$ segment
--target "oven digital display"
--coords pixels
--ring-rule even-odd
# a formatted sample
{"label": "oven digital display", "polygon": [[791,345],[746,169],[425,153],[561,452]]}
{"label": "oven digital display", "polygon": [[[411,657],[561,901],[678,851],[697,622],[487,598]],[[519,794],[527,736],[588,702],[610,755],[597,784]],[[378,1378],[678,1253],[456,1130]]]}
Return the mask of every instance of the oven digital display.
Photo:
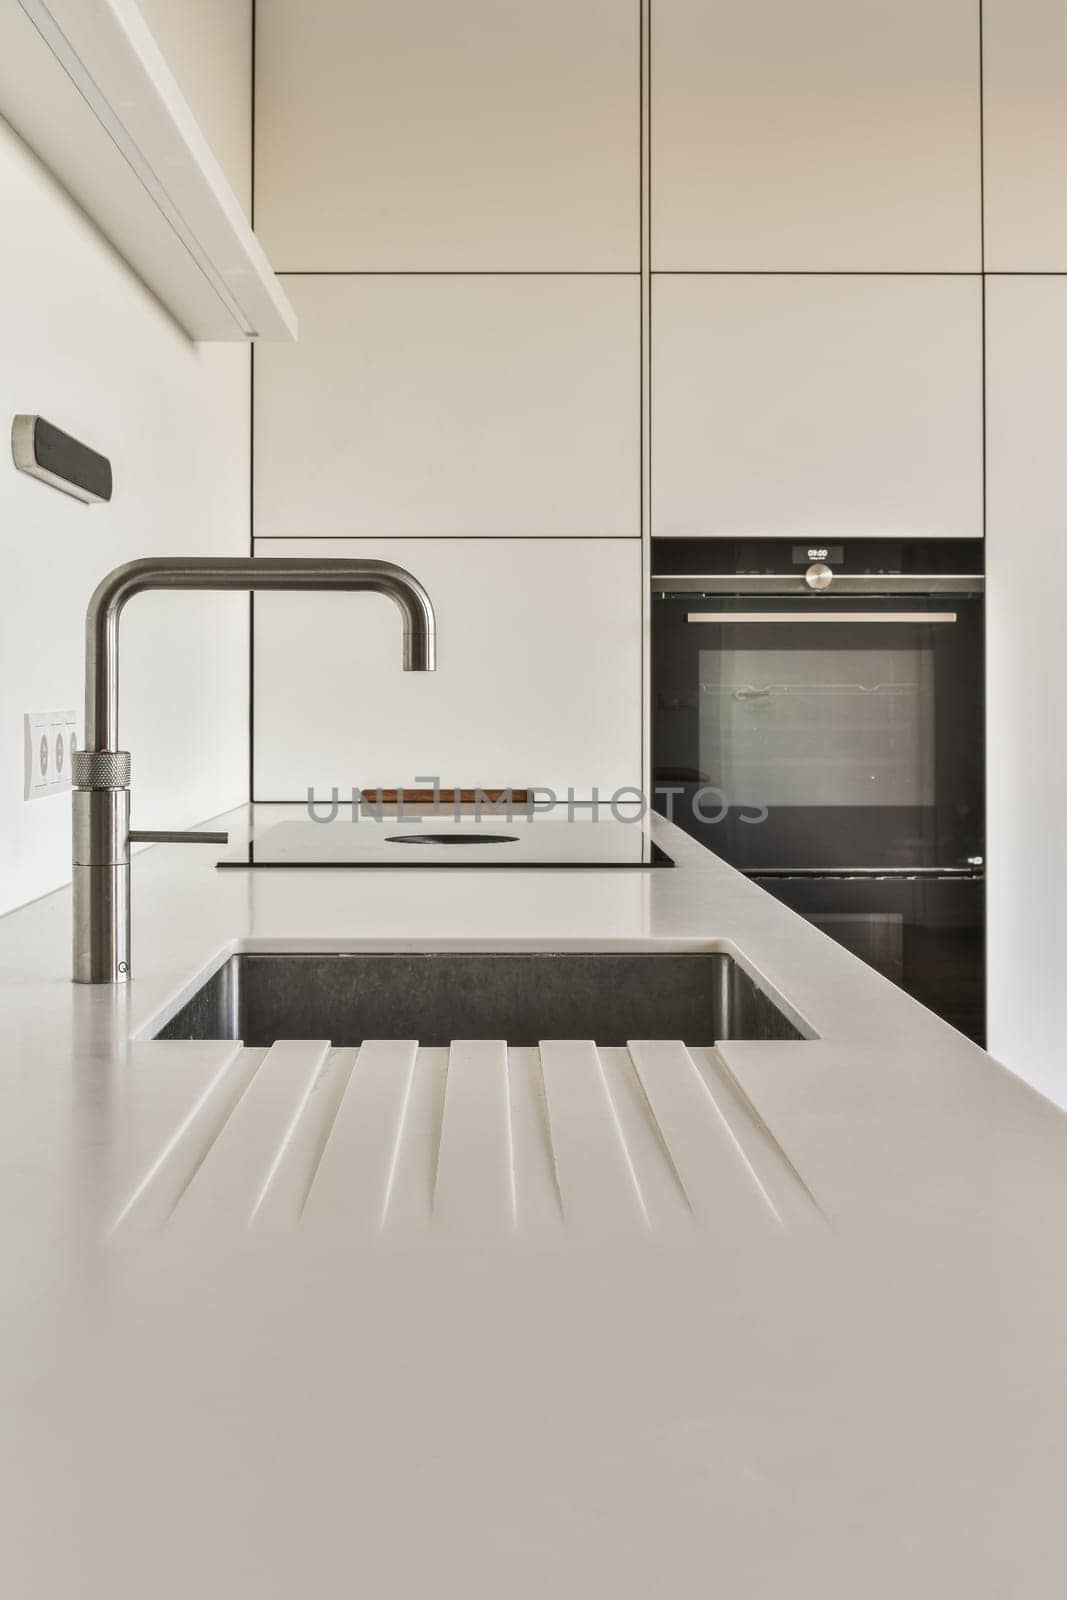
{"label": "oven digital display", "polygon": [[810,545],[793,545],[791,559],[794,564],[806,566],[818,562],[839,566],[844,560],[844,549],[842,545],[826,545],[812,544]]}

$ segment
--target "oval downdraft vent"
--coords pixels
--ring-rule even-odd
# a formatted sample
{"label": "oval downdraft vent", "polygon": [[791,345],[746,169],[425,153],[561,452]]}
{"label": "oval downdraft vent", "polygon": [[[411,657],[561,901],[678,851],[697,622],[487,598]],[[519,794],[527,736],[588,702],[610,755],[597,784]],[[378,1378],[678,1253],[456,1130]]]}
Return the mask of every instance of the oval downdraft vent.
{"label": "oval downdraft vent", "polygon": [[445,834],[421,834],[388,836],[385,842],[409,845],[434,845],[455,846],[486,845],[510,842],[518,842],[518,836],[492,833],[449,833]]}

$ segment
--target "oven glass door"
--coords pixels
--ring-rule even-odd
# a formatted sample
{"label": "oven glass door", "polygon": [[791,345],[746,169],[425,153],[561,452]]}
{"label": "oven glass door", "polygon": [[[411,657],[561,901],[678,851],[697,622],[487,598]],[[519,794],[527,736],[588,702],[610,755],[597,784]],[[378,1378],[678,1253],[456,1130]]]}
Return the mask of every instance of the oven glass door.
{"label": "oven glass door", "polygon": [[920,596],[828,597],[665,596],[654,601],[654,805],[717,853],[742,869],[972,869],[980,866],[983,852],[983,659],[981,599],[974,596],[937,594]]}
{"label": "oven glass door", "polygon": [[754,881],[979,1044],[985,1046],[984,942],[984,882],[975,878],[803,879],[753,876]]}

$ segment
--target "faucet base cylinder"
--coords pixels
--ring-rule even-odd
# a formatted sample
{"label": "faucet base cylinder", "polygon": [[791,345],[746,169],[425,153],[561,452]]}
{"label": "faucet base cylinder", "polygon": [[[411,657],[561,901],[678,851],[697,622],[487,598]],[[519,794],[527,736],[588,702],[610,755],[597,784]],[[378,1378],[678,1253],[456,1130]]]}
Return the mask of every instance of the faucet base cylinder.
{"label": "faucet base cylinder", "polygon": [[126,788],[102,789],[87,789],[76,788],[72,795],[73,845],[73,865],[99,866],[129,863],[130,808],[130,791]]}
{"label": "faucet base cylinder", "polygon": [[129,865],[112,863],[99,866],[73,865],[73,899],[75,911],[73,934],[74,982],[89,984],[125,983],[130,975]]}
{"label": "faucet base cylinder", "polygon": [[129,839],[129,790],[125,788],[78,789],[73,792],[73,936],[74,980],[79,983],[110,984],[127,982],[129,975],[130,951]]}

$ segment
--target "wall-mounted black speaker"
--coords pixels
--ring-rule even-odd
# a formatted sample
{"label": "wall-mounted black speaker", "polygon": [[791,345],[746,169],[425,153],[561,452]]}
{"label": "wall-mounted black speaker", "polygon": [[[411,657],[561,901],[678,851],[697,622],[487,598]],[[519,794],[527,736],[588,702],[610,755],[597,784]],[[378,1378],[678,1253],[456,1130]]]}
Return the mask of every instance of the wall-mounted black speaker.
{"label": "wall-mounted black speaker", "polygon": [[12,455],[17,468],[86,503],[111,501],[113,487],[112,472],[110,461],[39,416],[22,414],[14,416],[12,430]]}

